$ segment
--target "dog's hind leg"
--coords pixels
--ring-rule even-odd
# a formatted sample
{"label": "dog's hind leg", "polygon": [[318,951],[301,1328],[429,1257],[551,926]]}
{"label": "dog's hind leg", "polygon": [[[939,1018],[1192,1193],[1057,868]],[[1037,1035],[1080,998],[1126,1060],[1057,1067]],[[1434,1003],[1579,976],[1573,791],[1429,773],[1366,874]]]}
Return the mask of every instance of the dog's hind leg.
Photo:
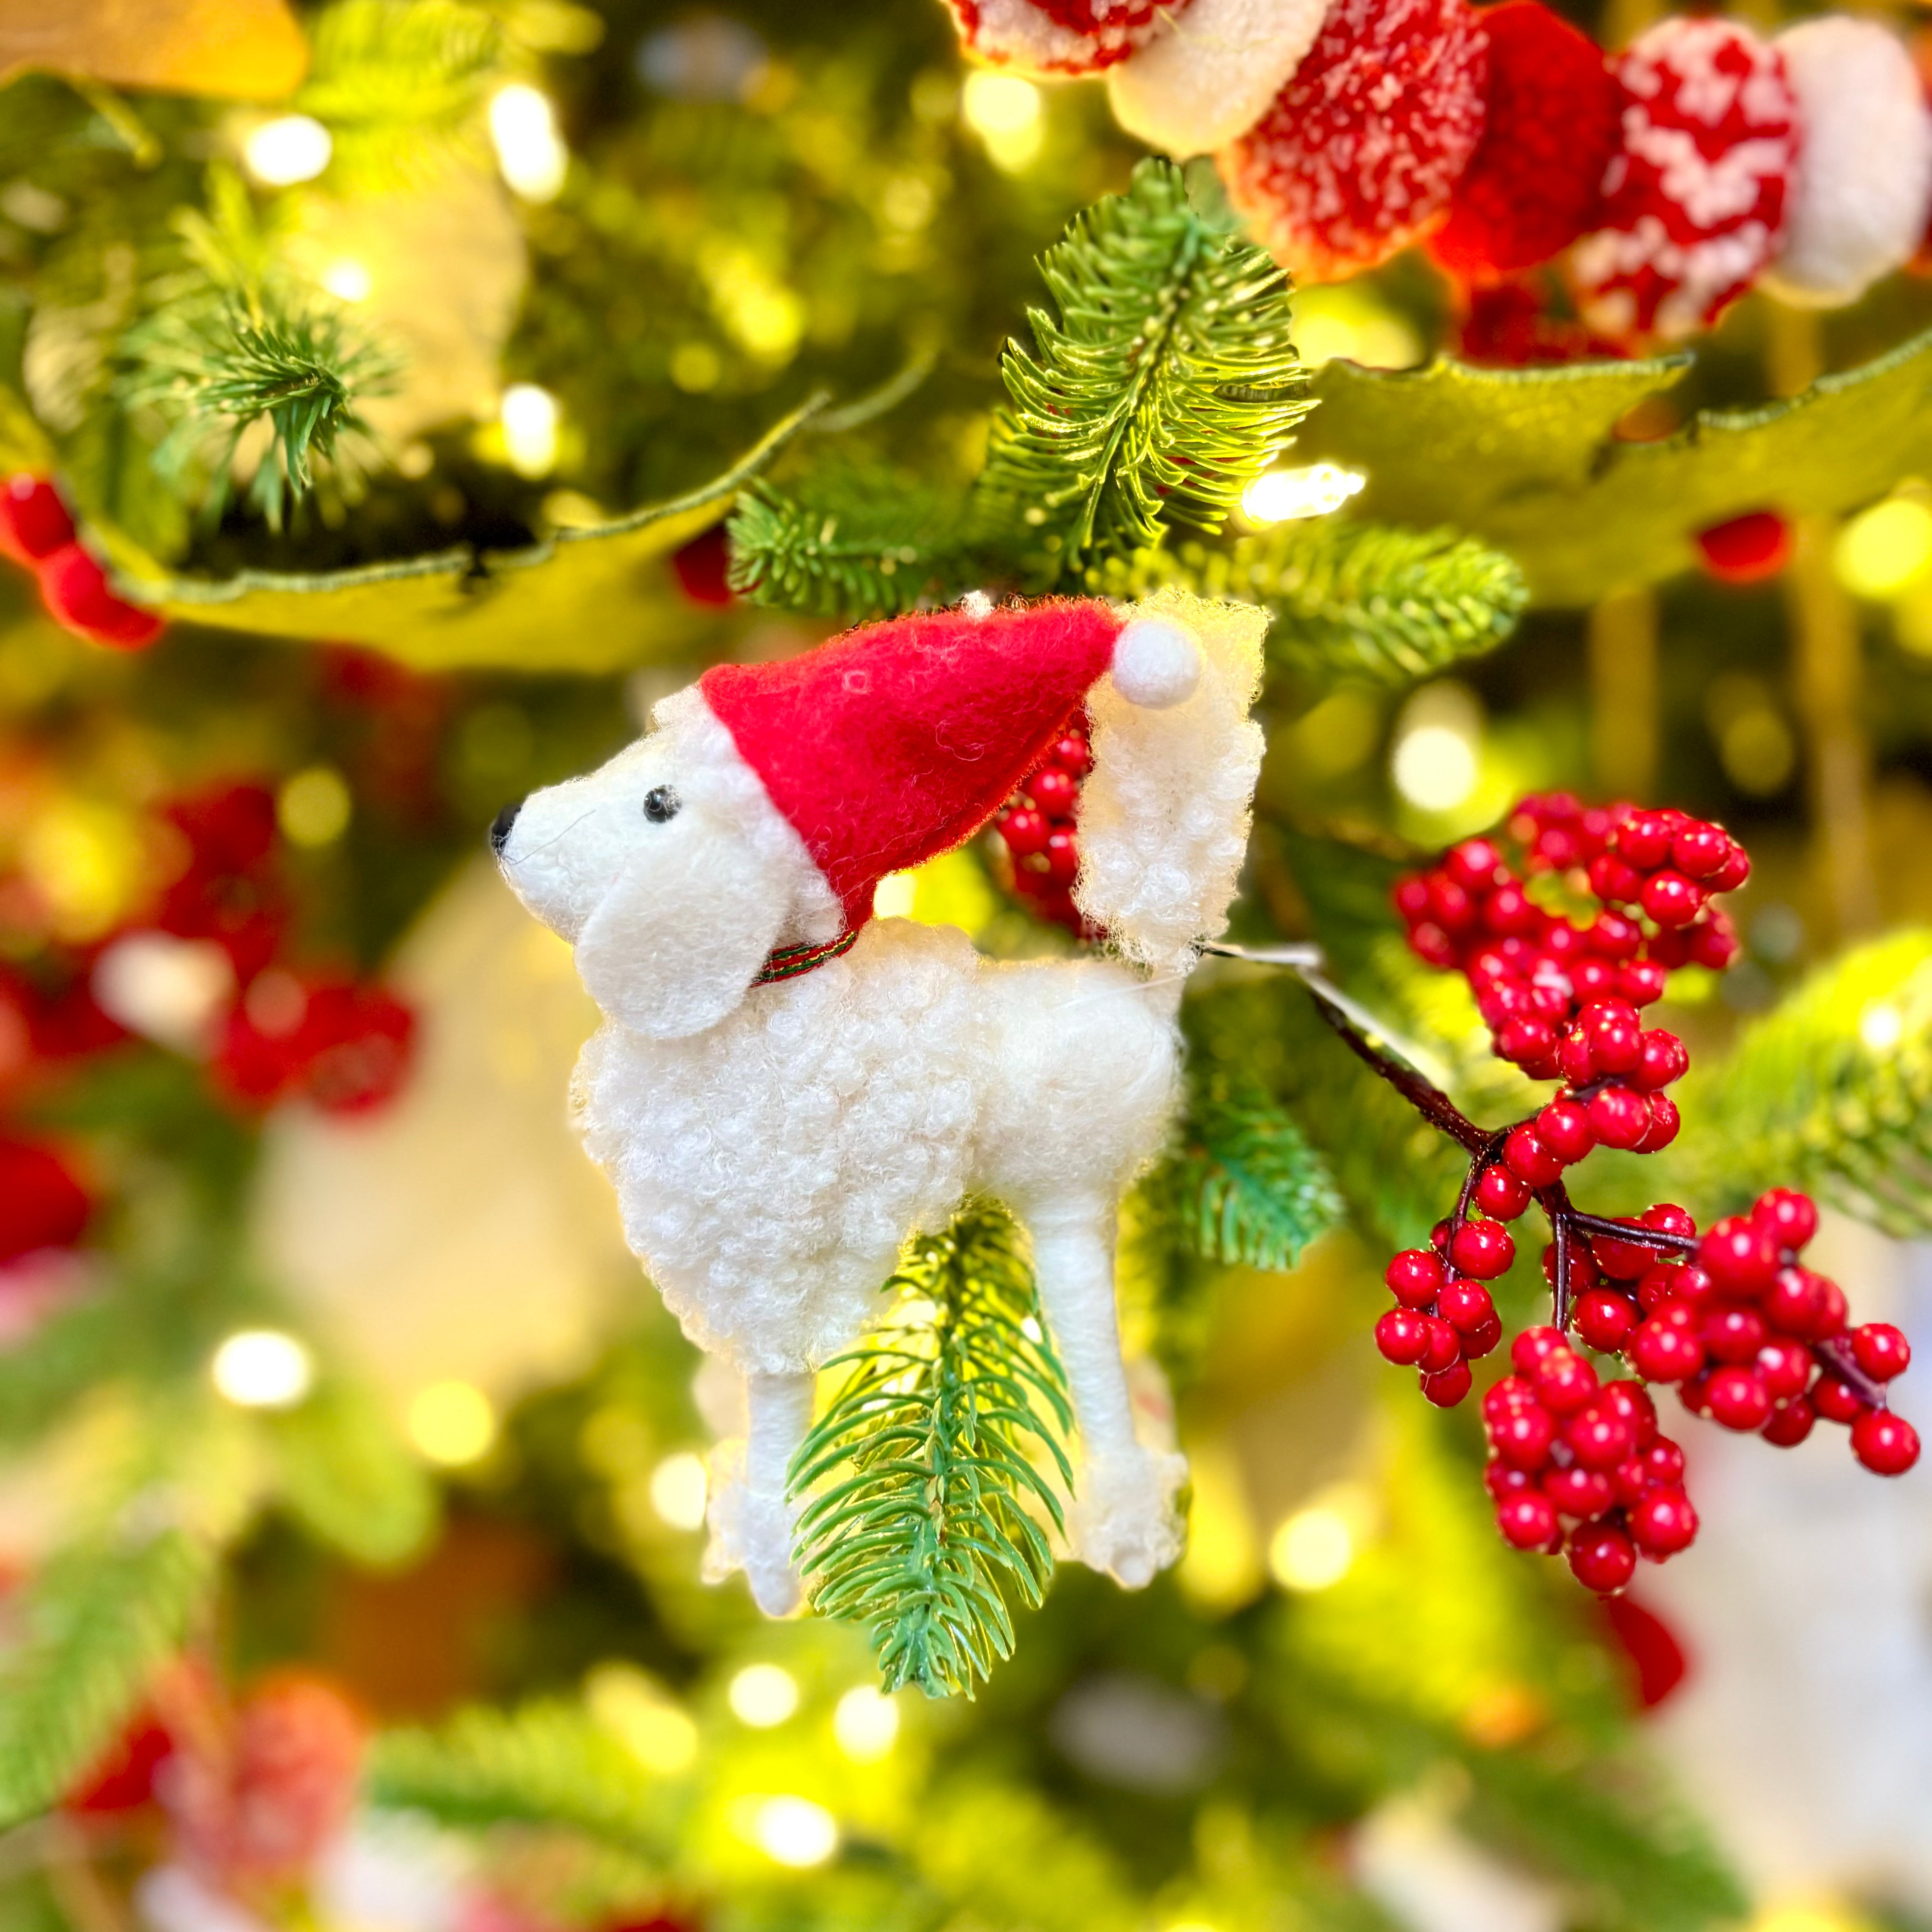
{"label": "dog's hind leg", "polygon": [[707,1514],[712,1536],[703,1565],[706,1581],[720,1581],[734,1569],[745,1570],[754,1600],[768,1616],[784,1616],[798,1607],[803,1592],[790,1552],[796,1511],[786,1499],[786,1479],[791,1460],[810,1430],[816,1378],[808,1372],[792,1374],[748,1374],[745,1378],[748,1421],[747,1436],[718,1444],[710,1461],[712,1491]]}
{"label": "dog's hind leg", "polygon": [[1141,1588],[1180,1555],[1184,1537],[1174,1501],[1187,1472],[1184,1456],[1147,1450],[1136,1437],[1118,1333],[1114,1270],[1116,1216],[1112,1204],[1090,1200],[1032,1203],[1024,1217],[1030,1232],[1042,1306],[1067,1375],[1084,1451],[1067,1528],[1075,1555],[1090,1567],[1107,1571],[1126,1588]]}

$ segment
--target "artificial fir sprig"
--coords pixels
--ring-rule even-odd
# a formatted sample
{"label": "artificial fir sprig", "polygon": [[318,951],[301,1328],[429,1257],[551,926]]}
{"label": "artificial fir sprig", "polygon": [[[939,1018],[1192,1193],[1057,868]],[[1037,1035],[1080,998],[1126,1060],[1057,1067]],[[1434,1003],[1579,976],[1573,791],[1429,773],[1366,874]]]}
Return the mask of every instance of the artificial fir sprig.
{"label": "artificial fir sprig", "polygon": [[829,1365],[850,1372],[794,1461],[790,1488],[806,1500],[795,1537],[798,1560],[819,1615],[867,1624],[886,1689],[916,1684],[929,1696],[967,1694],[1013,1646],[1010,1597],[1030,1607],[1042,1600],[1054,1566],[1048,1538],[1028,1504],[1059,1526],[1061,1502],[1036,1462],[1046,1462],[1070,1486],[1072,1471],[1062,1444],[1072,1424],[1061,1366],[1040,1328],[1032,1273],[1010,1219],[995,1208],[974,1206],[942,1234],[917,1238],[886,1290],[898,1298],[886,1320],[860,1348]]}
{"label": "artificial fir sprig", "polygon": [[1102,200],[1078,217],[1040,265],[1057,310],[1030,312],[1036,350],[1010,343],[1002,369],[1012,401],[998,418],[977,498],[980,514],[1008,527],[1023,523],[1062,542],[1070,560],[1097,546],[1119,549],[1155,544],[1172,518],[1216,530],[1247,486],[1277,458],[1310,406],[1292,340],[1287,277],[1261,250],[1208,221],[1190,203],[1184,176],[1170,164],[1150,159],[1138,166],[1126,194]]}

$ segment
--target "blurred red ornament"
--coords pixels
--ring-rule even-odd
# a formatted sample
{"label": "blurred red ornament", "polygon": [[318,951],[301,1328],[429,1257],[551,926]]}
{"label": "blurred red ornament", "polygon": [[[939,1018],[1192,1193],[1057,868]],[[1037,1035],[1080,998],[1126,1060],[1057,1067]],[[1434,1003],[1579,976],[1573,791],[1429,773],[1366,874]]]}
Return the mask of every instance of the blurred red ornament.
{"label": "blurred red ornament", "polygon": [[671,564],[683,592],[692,602],[708,607],[728,607],[735,600],[728,581],[730,555],[725,524],[720,522],[704,531],[672,554]]}
{"label": "blurred red ornament", "polygon": [[112,590],[102,566],[82,545],[74,541],[54,551],[40,564],[40,582],[43,599],[49,612],[61,625],[90,640],[116,650],[139,650],[153,644],[166,628],[164,620],[152,610],[129,603]]}
{"label": "blurred red ornament", "polygon": [[64,1802],[68,1810],[92,1816],[110,1816],[136,1809],[154,1800],[157,1772],[173,1751],[173,1739],[166,1726],[151,1713],[140,1714],[70,1792]]}
{"label": "blurred red ornament", "polygon": [[1646,1710],[1656,1708],[1683,1684],[1689,1671],[1688,1659],[1670,1626],[1653,1612],[1626,1597],[1606,1599],[1602,1607],[1610,1631],[1634,1668],[1639,1704]]}
{"label": "blurred red ornament", "polygon": [[299,1093],[332,1113],[371,1111],[394,1096],[406,1073],[415,1024],[412,1011],[380,986],[304,982],[278,967],[259,976],[231,1016],[212,1064],[218,1080],[232,1096],[251,1105],[264,1106]]}
{"label": "blurred red ornament", "polygon": [[70,516],[52,482],[25,472],[13,475],[0,489],[0,554],[29,568],[38,568],[41,560],[74,540],[74,529]]}
{"label": "blurred red ornament", "polygon": [[1787,520],[1774,511],[1749,512],[1697,532],[1694,538],[1708,573],[1719,581],[1735,585],[1751,584],[1774,577],[1784,568],[1792,552],[1792,531]]}
{"label": "blurred red ornament", "polygon": [[86,1190],[59,1154],[44,1144],[9,1136],[0,1138],[0,1265],[38,1250],[72,1246],[84,1232],[94,1204]]}

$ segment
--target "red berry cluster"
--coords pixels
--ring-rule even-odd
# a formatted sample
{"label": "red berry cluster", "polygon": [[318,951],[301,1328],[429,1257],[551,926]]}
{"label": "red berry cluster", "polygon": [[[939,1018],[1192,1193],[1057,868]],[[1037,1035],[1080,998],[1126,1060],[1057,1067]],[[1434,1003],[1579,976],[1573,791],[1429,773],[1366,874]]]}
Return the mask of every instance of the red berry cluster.
{"label": "red berry cluster", "polygon": [[1594,1368],[1552,1327],[1526,1330],[1511,1346],[1512,1372],[1492,1386],[1481,1406],[1490,1454],[1485,1477],[1502,1538],[1518,1550],[1565,1552],[1574,1574],[1588,1588],[1609,1594],[1630,1582],[1640,1554],[1659,1562],[1689,1546],[1697,1532],[1698,1518],[1683,1486],[1685,1460],[1679,1445],[1660,1433],[1652,1400],[1636,1382],[1621,1379],[1600,1384]]}
{"label": "red berry cluster", "polygon": [[100,564],[78,541],[71,516],[52,483],[22,472],[0,485],[0,552],[36,574],[46,608],[58,623],[92,641],[117,649],[140,650],[154,643],[166,627],[164,620],[152,611],[128,602],[111,590]]}
{"label": "red berry cluster", "polygon": [[[1575,1328],[1591,1348],[1619,1352],[1646,1382],[1676,1384],[1686,1408],[1736,1432],[1756,1432],[1781,1448],[1804,1441],[1820,1418],[1850,1426],[1853,1454],[1879,1474],[1900,1474],[1918,1460],[1917,1432],[1886,1408],[1885,1385],[1909,1366],[1910,1346],[1896,1327],[1879,1322],[1849,1328],[1846,1297],[1837,1284],[1802,1265],[1798,1253],[1816,1231],[1817,1210],[1806,1195],[1776,1188],[1761,1196],[1749,1214],[1721,1219],[1699,1240],[1690,1216],[1676,1207],[1654,1208],[1630,1224],[1628,1240],[1600,1227],[1583,1236],[1579,1269],[1592,1279],[1575,1298]],[[1660,1234],[1670,1241],[1661,1258],[1654,1243]]]}
{"label": "red berry cluster", "polygon": [[1098,936],[1074,904],[1071,890],[1078,869],[1076,818],[1082,783],[1093,764],[1088,723],[1084,710],[1075,714],[994,819],[994,824],[1011,859],[1014,889],[1039,916],[1089,940]]}
{"label": "red berry cluster", "polygon": [[[1523,800],[1509,825],[1524,854],[1520,874],[1488,838],[1470,838],[1395,890],[1413,949],[1431,964],[1465,973],[1500,1056],[1559,1090],[1532,1118],[1492,1132],[1478,1126],[1410,1070],[1395,1068],[1336,1012],[1328,1015],[1357,1050],[1471,1154],[1470,1170],[1454,1214],[1434,1228],[1430,1247],[1398,1253],[1384,1274],[1397,1304],[1376,1322],[1376,1342],[1388,1360],[1418,1369],[1429,1400],[1453,1407],[1471,1390],[1470,1363],[1495,1349],[1503,1333],[1486,1286],[1514,1264],[1516,1244],[1508,1226],[1535,1202],[1553,1229],[1542,1264],[1555,1294],[1555,1324],[1520,1336],[1511,1352],[1514,1369],[1484,1400],[1499,1527],[1518,1548],[1566,1551],[1580,1580],[1605,1592],[1622,1588],[1640,1556],[1661,1559],[1689,1545],[1696,1528],[1676,1446],[1658,1436],[1650,1400],[1636,1380],[1599,1385],[1596,1372],[1563,1337],[1624,1359],[1642,1382],[1675,1384],[1690,1412],[1786,1447],[1805,1439],[1820,1416],[1850,1426],[1853,1454],[1875,1473],[1897,1475],[1917,1461],[1919,1438],[1886,1405],[1886,1386],[1910,1359],[1906,1338],[1884,1323],[1849,1329],[1845,1295],[1799,1259],[1818,1222],[1808,1197],[1780,1187],[1702,1234],[1684,1209],[1666,1202],[1622,1222],[1583,1213],[1570,1202],[1564,1175],[1597,1145],[1648,1153],[1675,1138],[1678,1112],[1664,1090],[1686,1071],[1688,1055],[1675,1034],[1642,1025],[1640,1010],[1662,997],[1669,970],[1690,963],[1721,970],[1739,951],[1731,922],[1712,902],[1749,875],[1748,856],[1721,828],[1674,811],[1588,807],[1558,794]],[[1596,906],[1586,925],[1545,903],[1564,894]]]}
{"label": "red berry cluster", "polygon": [[1394,896],[1414,950],[1431,964],[1464,971],[1498,1053],[1534,1078],[1560,1078],[1564,1086],[1534,1120],[1514,1130],[1502,1154],[1504,1164],[1533,1189],[1550,1185],[1598,1144],[1646,1153],[1667,1145],[1679,1130],[1678,1108],[1663,1090],[1686,1072],[1688,1054],[1674,1034],[1642,1027],[1640,1010],[1662,997],[1669,970],[1689,963],[1723,970],[1739,952],[1735,928],[1712,898],[1742,884],[1750,872],[1747,854],[1720,827],[1667,808],[1586,808],[1566,793],[1524,800],[1510,819],[1529,878],[1556,874],[1572,893],[1601,908],[1586,926],[1538,902],[1492,841],[1473,838],[1454,848],[1437,867],[1400,881]]}

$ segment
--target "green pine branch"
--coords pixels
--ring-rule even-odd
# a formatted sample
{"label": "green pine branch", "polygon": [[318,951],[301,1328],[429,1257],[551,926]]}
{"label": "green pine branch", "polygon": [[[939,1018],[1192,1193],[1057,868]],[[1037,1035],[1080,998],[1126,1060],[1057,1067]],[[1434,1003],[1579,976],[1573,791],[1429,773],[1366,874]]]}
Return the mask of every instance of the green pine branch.
{"label": "green pine branch", "polygon": [[0,1664],[0,1828],[48,1810],[101,1757],[137,1707],[155,1670],[176,1651],[214,1580],[212,1553],[202,1542],[178,1529],[165,1529],[137,1544],[74,1550],[55,1559],[28,1586],[17,1610],[20,1635]]}
{"label": "green pine branch", "polygon": [[1072,1472],[1061,1443],[1072,1426],[1061,1366],[1040,1330],[1032,1274],[1012,1221],[998,1209],[970,1208],[943,1234],[917,1238],[886,1290],[896,1298],[886,1321],[861,1347],[836,1362],[850,1372],[793,1463],[791,1492],[808,1498],[796,1531],[797,1556],[818,1614],[866,1624],[886,1689],[916,1683],[930,1696],[968,1694],[1013,1646],[1010,1598],[1030,1607],[1042,1600],[1054,1566],[1046,1534],[1026,1509],[1029,1501],[1058,1525],[1060,1502],[1034,1463],[1048,1462],[1069,1486]]}
{"label": "green pine branch", "polygon": [[755,603],[855,621],[897,615],[926,602],[948,603],[970,584],[970,573],[959,526],[958,507],[935,490],[903,476],[823,465],[791,494],[761,482],[740,496],[729,523],[731,588]]}
{"label": "green pine branch", "polygon": [[1273,661],[1322,683],[1347,676],[1394,685],[1438,674],[1458,662],[1493,650],[1513,632],[1528,596],[1520,571],[1508,556],[1449,530],[1418,532],[1326,518],[1286,522],[1220,550],[1195,541],[1108,560],[1088,574],[1092,587],[1113,596],[1138,596],[1165,584],[1259,604],[1274,615],[1267,644]]}
{"label": "green pine branch", "polygon": [[1204,220],[1190,204],[1183,172],[1170,162],[1149,158],[1137,166],[1128,191],[1084,210],[1040,264],[1054,307],[1030,311],[1035,350],[1010,343],[1002,368],[1012,400],[996,419],[991,454],[975,494],[977,526],[1017,536],[1028,530],[1071,556],[1154,546],[1173,518],[1215,531],[1251,481],[1275,460],[1309,406],[1292,339],[1287,277],[1261,250]]}
{"label": "green pine branch", "polygon": [[1346,1210],[1325,1164],[1292,1120],[1271,1101],[1259,1083],[1238,1069],[1204,1063],[1193,1088],[1178,1147],[1150,1180],[1149,1189],[1186,1250],[1208,1261],[1280,1271],[1294,1268],[1305,1248],[1339,1222]]}
{"label": "green pine branch", "polygon": [[410,1728],[386,1732],[375,1741],[365,1773],[365,1791],[377,1805],[418,1812],[452,1828],[476,1829],[515,1822],[567,1828],[638,1855],[663,1855],[671,1832],[670,1792],[664,1780],[650,1772],[617,1737],[578,1706],[546,1700],[508,1712],[479,1706],[465,1709],[437,1730]]}
{"label": "green pine branch", "polygon": [[1899,1238],[1932,1233],[1932,930],[1910,929],[1854,950],[1814,973],[1774,1010],[1749,1027],[1727,1062],[1690,1076],[1681,1104],[1694,1132],[1682,1158],[1706,1198],[1741,1204],[1774,1184],[1807,1189]]}

